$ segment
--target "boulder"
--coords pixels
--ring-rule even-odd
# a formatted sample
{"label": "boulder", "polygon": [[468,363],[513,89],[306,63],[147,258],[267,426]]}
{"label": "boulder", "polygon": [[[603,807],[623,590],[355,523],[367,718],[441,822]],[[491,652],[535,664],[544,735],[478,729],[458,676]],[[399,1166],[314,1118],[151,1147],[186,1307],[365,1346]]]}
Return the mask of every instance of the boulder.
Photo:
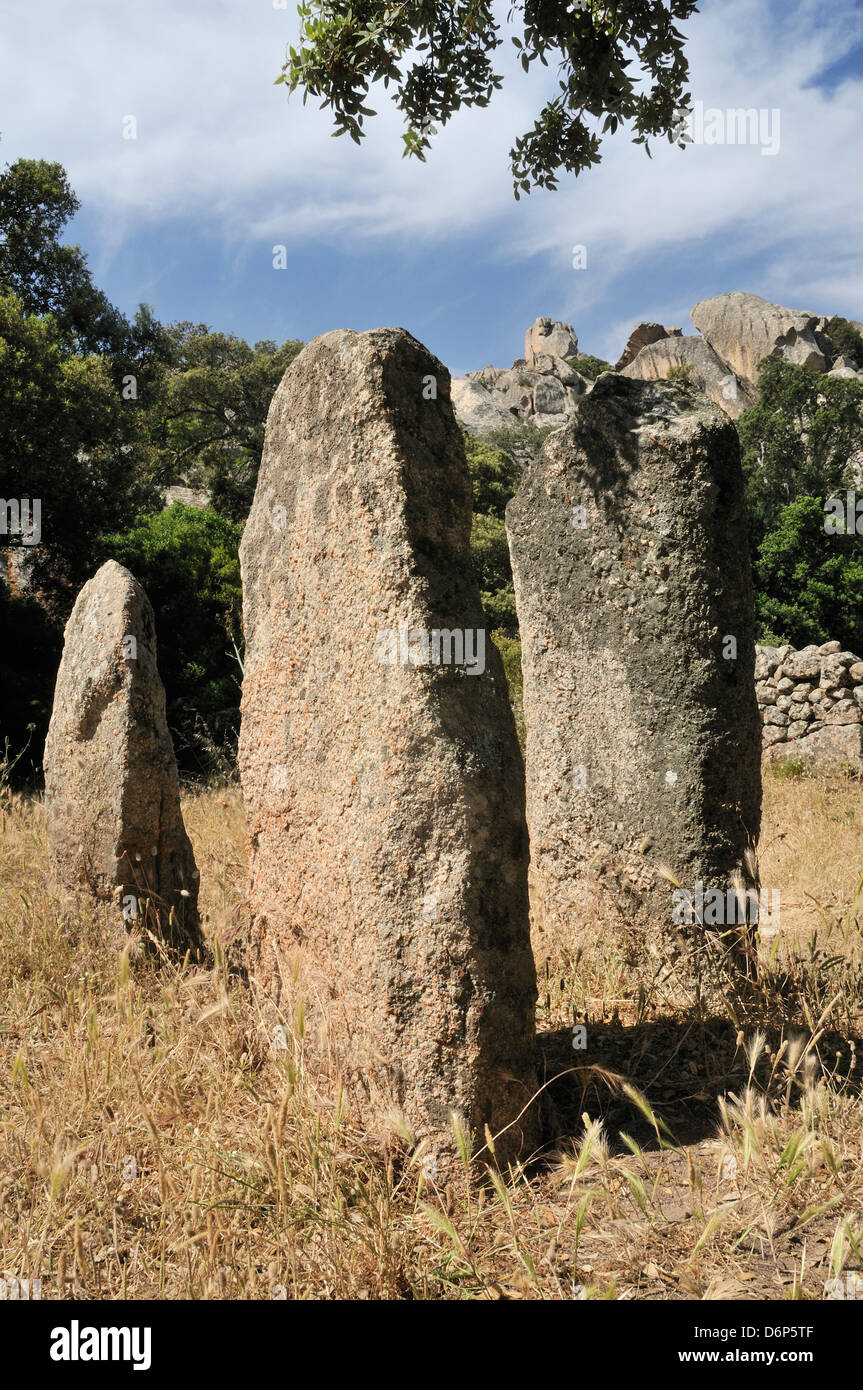
{"label": "boulder", "polygon": [[165,714],[165,692],[157,669],[154,613],[143,589],[125,568],[110,560],[82,587],[68,621],[44,756],[46,828],[55,878],[66,895],[80,905],[109,906],[109,921],[118,929],[149,931],[177,950],[198,949],[202,944],[197,907],[199,873],[181,815],[177,766]]}
{"label": "boulder", "polygon": [[681,328],[667,328],[656,322],[641,321],[635,326],[630,334],[623,352],[614,367],[614,371],[620,371],[632,362],[643,348],[655,342],[660,341],[670,336],[681,336]]}
{"label": "boulder", "polygon": [[823,768],[847,764],[859,764],[863,758],[863,725],[856,723],[837,723],[817,729],[778,747],[774,744],[765,748],[765,757],[771,761],[799,760]]}
{"label": "boulder", "polygon": [[209,509],[212,500],[210,492],[205,489],[196,489],[180,485],[175,485],[167,488],[163,493],[164,508],[168,508],[175,502],[201,510]]}
{"label": "boulder", "polygon": [[666,337],[643,348],[638,355],[623,371],[624,376],[645,381],[667,379],[673,368],[688,368],[688,379],[728,416],[735,419],[754,402],[754,397],[746,385],[735,377],[720,360],[710,346],[703,339],[692,337]]}
{"label": "boulder", "polygon": [[752,294],[736,291],[700,301],[691,311],[691,320],[722,361],[751,388],[757,387],[758,363],[767,356],[780,355],[790,362],[816,372],[827,370],[827,360],[814,335],[818,316],[778,306]]}
{"label": "boulder", "polygon": [[[567,410],[568,400],[566,392],[562,384],[555,377],[547,377],[538,382],[533,392],[534,408],[537,417],[550,416],[563,416]],[[540,417],[536,423],[542,426],[544,422]]]}
{"label": "boulder", "polygon": [[514,415],[497,392],[493,393],[474,380],[467,378],[454,378],[452,382],[452,406],[461,423],[469,433],[480,436],[502,426],[512,427]]}
{"label": "boulder", "polygon": [[811,681],[820,679],[822,658],[816,645],[810,645],[786,656],[782,663],[782,669],[785,675],[795,681]]}
{"label": "boulder", "polygon": [[537,356],[547,355],[562,358],[575,357],[578,353],[578,341],[571,324],[551,320],[547,317],[539,317],[527,332],[525,340],[525,360],[529,366],[533,366]]}

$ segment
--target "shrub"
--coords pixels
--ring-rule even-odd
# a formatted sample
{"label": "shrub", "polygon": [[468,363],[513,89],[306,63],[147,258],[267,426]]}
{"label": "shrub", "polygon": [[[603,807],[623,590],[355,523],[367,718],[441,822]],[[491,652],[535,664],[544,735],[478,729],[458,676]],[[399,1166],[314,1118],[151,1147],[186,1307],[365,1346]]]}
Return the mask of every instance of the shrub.
{"label": "shrub", "polygon": [[140,518],[130,530],[105,539],[105,554],[127,567],[145,588],[155,611],[159,669],[166,688],[169,721],[177,746],[178,760],[185,771],[206,775],[225,772],[234,755],[239,725],[241,620],[242,604],[238,549],[243,527],[213,512],[176,503],[159,514]]}
{"label": "shrub", "polygon": [[844,355],[855,361],[858,367],[863,367],[863,337],[857,329],[846,319],[834,315],[826,324],[826,332],[837,355]]}
{"label": "shrub", "polygon": [[612,364],[593,355],[587,354],[580,357],[570,357],[565,360],[582,376],[588,379],[594,379],[605,372],[613,370]]}
{"label": "shrub", "polygon": [[520,745],[523,752],[525,745],[525,728],[523,704],[523,684],[521,658],[521,644],[519,638],[510,636],[503,630],[494,630],[490,635],[501,656],[507,681],[509,697]]}

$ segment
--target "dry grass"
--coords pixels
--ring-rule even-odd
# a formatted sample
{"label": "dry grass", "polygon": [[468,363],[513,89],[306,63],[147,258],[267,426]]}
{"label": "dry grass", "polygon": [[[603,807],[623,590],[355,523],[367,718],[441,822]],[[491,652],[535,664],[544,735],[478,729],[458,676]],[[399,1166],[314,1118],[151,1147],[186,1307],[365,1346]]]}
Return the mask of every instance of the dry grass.
{"label": "dry grass", "polygon": [[[348,1122],[340,1096],[308,1063],[302,1016],[288,1022],[286,1051],[269,1051],[246,991],[225,971],[222,948],[240,919],[244,872],[241,810],[235,789],[187,797],[185,811],[201,869],[207,928],[216,948],[214,968],[177,970],[106,953],[98,920],[65,921],[50,890],[40,804],[7,795],[0,808],[0,1275],[42,1280],[42,1298],[711,1298],[823,1298],[827,1278],[862,1268],[863,1144],[855,1045],[862,1014],[857,904],[863,867],[863,811],[855,782],[769,778],[761,850],[762,882],[783,892],[780,935],[765,941],[766,980],[743,1020],[734,1010],[673,1015],[638,1005],[635,987],[622,1005],[603,998],[603,983],[577,978],[564,948],[544,941],[538,958],[543,1065],[552,1081],[544,1093],[553,1144],[534,1167],[441,1188],[423,1175],[421,1156],[385,1150]],[[572,1052],[570,1031],[575,1006],[587,1022],[588,1051]]]}

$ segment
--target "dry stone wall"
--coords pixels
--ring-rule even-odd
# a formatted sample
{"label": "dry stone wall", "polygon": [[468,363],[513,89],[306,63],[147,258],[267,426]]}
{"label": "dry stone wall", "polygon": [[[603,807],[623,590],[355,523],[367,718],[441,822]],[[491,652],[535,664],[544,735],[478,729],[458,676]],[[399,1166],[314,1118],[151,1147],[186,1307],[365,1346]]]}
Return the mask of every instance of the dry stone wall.
{"label": "dry stone wall", "polygon": [[863,660],[850,651],[842,650],[838,641],[830,641],[819,646],[811,645],[797,651],[790,646],[756,648],[756,696],[761,713],[763,750],[772,762],[793,758],[820,764],[860,761],[863,756]]}

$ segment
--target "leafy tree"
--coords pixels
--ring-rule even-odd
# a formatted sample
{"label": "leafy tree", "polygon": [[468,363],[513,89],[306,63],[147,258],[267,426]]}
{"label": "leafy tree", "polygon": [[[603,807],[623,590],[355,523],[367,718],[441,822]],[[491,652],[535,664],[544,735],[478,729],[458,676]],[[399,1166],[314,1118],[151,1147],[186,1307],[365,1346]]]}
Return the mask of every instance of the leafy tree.
{"label": "leafy tree", "polygon": [[763,539],[754,561],[760,641],[767,633],[798,646],[838,639],[848,649],[863,652],[863,555],[860,536],[825,533],[825,505],[820,497],[801,496],[781,508],[775,528]]}
{"label": "leafy tree", "polygon": [[[516,197],[535,186],[556,189],[561,169],[576,175],[600,160],[600,136],[630,121],[634,140],[649,152],[649,138],[680,139],[688,71],[683,35],[674,25],[697,11],[695,0],[513,0],[506,20],[519,30],[510,36],[526,73],[534,63],[558,63],[558,93],[545,104],[532,128],[517,140],[509,155]],[[437,121],[444,126],[461,107],[486,107],[504,79],[494,70],[493,53],[503,43],[492,0],[408,0],[404,3],[380,4],[370,0],[304,0],[299,6],[301,37],[299,50],[292,48],[277,80],[333,109],[336,135],[347,134],[359,144],[366,118],[377,114],[365,104],[373,82],[393,88],[395,105],[405,118],[404,153],[424,160]]]}
{"label": "leafy tree", "polygon": [[496,516],[477,514],[474,518],[471,542],[471,550],[485,612],[490,628],[503,630],[510,636],[516,635],[518,630],[508,544],[504,522]]}
{"label": "leafy tree", "polygon": [[60,233],[81,206],[62,165],[45,161],[20,159],[0,172],[0,288],[17,296],[28,315],[52,315],[58,339],[71,351],[103,354],[111,359],[113,374],[119,386],[122,374],[143,374],[148,380],[166,348],[164,332],[148,307],[142,304],[131,324],[93,283],[85,255],[79,247],[60,243]]}
{"label": "leafy tree", "polygon": [[128,531],[105,538],[103,559],[110,557],[127,567],[145,588],[155,611],[159,669],[166,688],[168,714],[182,767],[204,773],[225,770],[232,760],[239,724],[241,622],[242,602],[238,549],[243,528],[211,510],[202,510],[176,502],[161,513],[140,518]]}
{"label": "leafy tree", "polygon": [[512,454],[488,442],[465,433],[465,447],[473,488],[474,514],[471,541],[471,552],[489,628],[515,638],[518,632],[513,583],[504,519],[506,505],[516,490],[521,466]]}
{"label": "leafy tree", "polygon": [[505,449],[465,432],[464,436],[466,452],[473,490],[473,504],[475,513],[488,514],[503,520],[505,512],[505,507],[517,489],[520,473],[520,466],[511,453]]}
{"label": "leafy tree", "polygon": [[855,326],[848,320],[834,315],[826,324],[826,332],[837,355],[843,355],[852,359],[859,367],[863,367],[863,337]]}
{"label": "leafy tree", "polygon": [[769,357],[760,364],[758,383],[760,398],[756,405],[742,414],[737,423],[746,480],[753,550],[777,524],[783,508],[800,496],[825,498],[849,483],[849,459],[863,444],[863,386],[854,380],[834,379],[807,371],[778,357]]}
{"label": "leafy tree", "polygon": [[290,340],[279,347],[272,341],[260,341],[252,347],[235,336],[214,332],[206,325],[183,322],[169,328],[171,365],[164,377],[158,400],[150,415],[150,436],[158,458],[160,475],[175,483],[181,481],[208,489],[213,508],[233,521],[245,520],[251,505],[261,458],[267,414],[272,397],[285,370],[304,344]]}
{"label": "leafy tree", "polygon": [[491,635],[493,640],[501,655],[508,687],[509,700],[513,711],[517,734],[523,752],[525,747],[526,735],[523,702],[523,680],[521,658],[521,641],[516,637],[509,636],[504,630],[494,630]]}
{"label": "leafy tree", "polygon": [[589,379],[594,379],[603,373],[612,370],[612,364],[593,355],[585,354],[584,356],[572,357],[565,359],[580,375]]}
{"label": "leafy tree", "polygon": [[[61,613],[69,610],[75,590],[91,571],[97,537],[127,523],[139,510],[158,505],[158,495],[139,446],[140,419],[133,402],[125,401],[116,387],[108,361],[99,354],[73,352],[51,314],[41,317],[27,313],[19,298],[0,291],[0,491],[4,498],[39,499],[41,511],[41,541],[29,549],[35,582]],[[0,537],[0,541],[18,544],[18,537]]]}

